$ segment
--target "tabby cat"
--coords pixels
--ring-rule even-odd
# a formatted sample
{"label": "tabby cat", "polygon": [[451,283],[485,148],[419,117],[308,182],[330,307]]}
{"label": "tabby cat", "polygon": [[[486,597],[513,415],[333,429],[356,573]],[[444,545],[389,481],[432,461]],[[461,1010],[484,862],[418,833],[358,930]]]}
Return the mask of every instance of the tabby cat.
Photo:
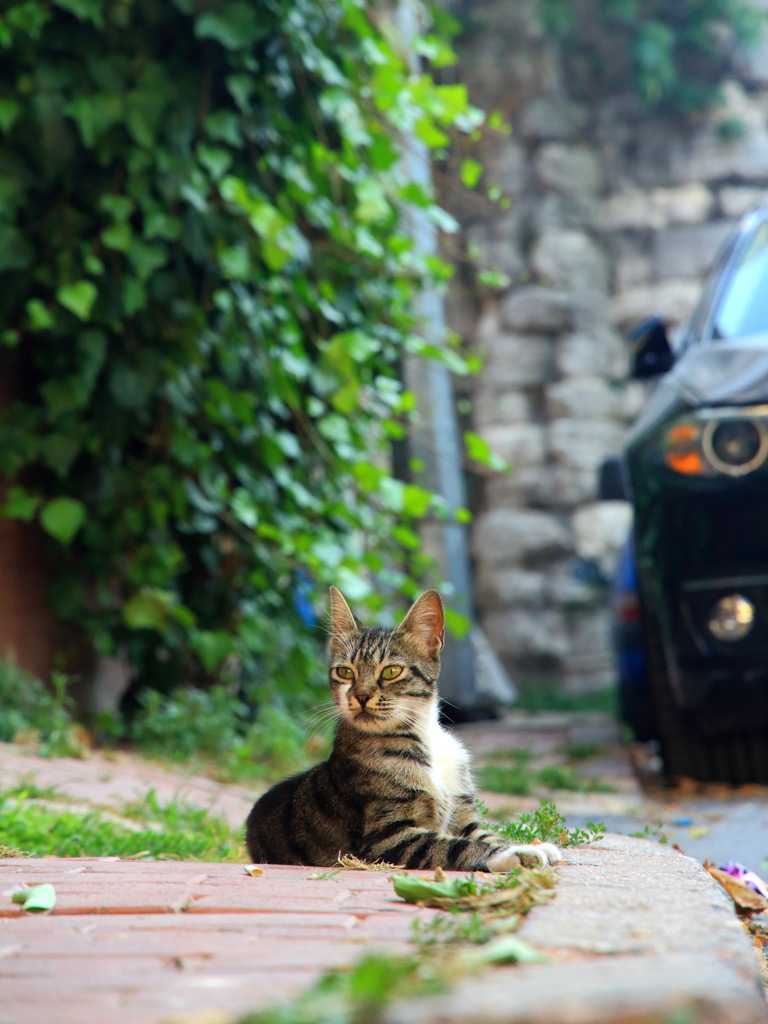
{"label": "tabby cat", "polygon": [[412,868],[507,871],[522,864],[546,864],[558,860],[558,849],[550,844],[512,846],[493,833],[477,820],[468,753],[456,738],[439,726],[437,685],[444,634],[444,616],[441,598],[435,590],[426,590],[395,629],[367,628],[354,616],[339,589],[331,588],[330,684],[339,719],[330,759],[274,786],[255,803],[246,822],[246,842],[253,862],[331,866],[343,853],[371,862],[382,861]]}

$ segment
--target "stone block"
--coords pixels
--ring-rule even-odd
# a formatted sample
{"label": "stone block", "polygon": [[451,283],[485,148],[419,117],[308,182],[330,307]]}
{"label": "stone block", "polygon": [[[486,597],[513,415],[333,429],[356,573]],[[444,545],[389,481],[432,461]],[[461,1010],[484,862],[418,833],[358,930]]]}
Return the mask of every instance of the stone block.
{"label": "stone block", "polygon": [[624,428],[618,424],[591,419],[569,417],[552,421],[548,428],[548,447],[554,462],[564,467],[595,474],[603,460],[621,450],[626,432]]}
{"label": "stone block", "polygon": [[[514,199],[529,190],[530,171],[525,148],[516,138],[500,136],[488,144],[483,153],[483,162],[487,181],[502,188],[505,193]],[[496,211],[489,207],[489,221],[494,219]]]}
{"label": "stone block", "polygon": [[501,657],[514,660],[537,659],[545,658],[559,661],[568,655],[568,641],[564,615],[560,611],[550,608],[525,609],[519,608],[514,610],[489,612],[482,616],[482,625],[493,647]]}
{"label": "stone block", "polygon": [[542,472],[534,483],[532,493],[533,499],[538,506],[556,509],[571,509],[582,504],[596,499],[598,482],[596,469],[575,467],[571,465],[550,465]]}
{"label": "stone block", "polygon": [[567,619],[569,642],[568,655],[563,664],[563,686],[570,692],[586,692],[614,685],[616,677],[615,662],[611,646],[609,614],[604,596],[601,607],[570,612]]}
{"label": "stone block", "polygon": [[622,330],[629,330],[648,317],[657,315],[672,325],[679,325],[690,316],[701,292],[701,281],[697,279],[681,279],[667,280],[654,285],[636,287],[617,294],[612,300],[611,321]]}
{"label": "stone block", "polygon": [[480,377],[475,383],[472,393],[472,415],[475,427],[481,434],[484,428],[499,425],[515,425],[525,423],[532,418],[533,412],[531,400],[526,392],[518,389],[500,390],[485,382],[482,370]]}
{"label": "stone block", "polygon": [[667,188],[662,187],[647,191],[628,189],[611,196],[601,204],[600,225],[604,231],[628,230],[639,231],[662,229],[671,224],[698,224],[706,220],[713,206],[713,196],[710,190],[700,182],[692,182],[677,187]]}
{"label": "stone block", "polygon": [[633,188],[610,196],[600,204],[600,228],[607,232],[629,230],[637,231],[644,230],[656,230],[666,225],[666,221],[661,211],[655,208],[651,194]]}
{"label": "stone block", "polygon": [[637,286],[649,284],[653,278],[653,262],[649,253],[639,247],[636,235],[630,237],[619,235],[611,239],[611,261],[613,290],[619,292]]}
{"label": "stone block", "polygon": [[476,518],[472,532],[472,552],[481,565],[516,567],[531,567],[549,558],[571,551],[572,540],[569,528],[556,515],[531,509],[498,508],[483,512]]}
{"label": "stone block", "polygon": [[540,572],[508,568],[497,568],[488,565],[477,576],[475,583],[475,592],[478,603],[484,608],[493,609],[500,605],[506,607],[514,606],[541,605],[545,598],[546,590],[546,575]]}
{"label": "stone block", "polygon": [[536,235],[541,235],[547,232],[564,229],[587,230],[600,230],[600,207],[596,194],[564,194],[548,193],[537,202],[531,213],[530,222],[531,231]]}
{"label": "stone block", "polygon": [[546,233],[534,246],[531,255],[531,263],[536,274],[560,291],[581,293],[606,292],[608,288],[608,267],[606,252],[583,232],[562,230]]}
{"label": "stone block", "polygon": [[517,467],[511,472],[504,474],[496,474],[487,480],[485,487],[485,494],[488,507],[493,508],[499,507],[516,508],[528,505],[547,506],[553,504],[542,497],[543,483],[549,471],[546,466],[530,466],[526,467]]}
{"label": "stone block", "polygon": [[589,118],[589,112],[583,105],[575,103],[561,95],[541,95],[536,97],[522,110],[519,121],[519,130],[522,137],[537,142],[569,141],[575,138],[585,127]]}
{"label": "stone block", "polygon": [[546,431],[542,425],[533,423],[519,423],[485,427],[480,433],[490,446],[492,451],[506,462],[510,466],[513,473],[523,468],[538,468],[544,463],[546,455]]}
{"label": "stone block", "polygon": [[580,332],[571,333],[558,340],[555,358],[556,371],[563,377],[575,377],[601,375],[614,381],[626,379],[629,366],[629,350],[626,342],[621,335],[605,326],[594,332]]}
{"label": "stone block", "polygon": [[703,277],[713,262],[716,254],[722,243],[731,233],[733,226],[730,221],[717,221],[711,223],[687,226],[670,227],[657,233],[654,240],[654,276],[657,281],[677,280],[681,277]]}
{"label": "stone block", "polygon": [[632,513],[630,503],[621,501],[598,501],[579,508],[575,513],[572,521],[575,551],[580,557],[597,562],[605,578],[611,578],[614,574],[619,552],[627,538],[632,520]]}
{"label": "stone block", "polygon": [[761,207],[768,205],[768,188],[761,188],[749,186],[725,186],[719,190],[718,195],[720,211],[724,217],[736,219]]}
{"label": "stone block", "polygon": [[499,309],[501,324],[510,331],[522,332],[526,331],[556,334],[569,329],[572,325],[574,314],[574,305],[573,298],[564,292],[536,285],[530,285],[512,290],[502,299]]}
{"label": "stone block", "polygon": [[574,564],[573,559],[569,559],[563,565],[548,572],[544,584],[547,604],[569,610],[583,610],[594,606],[598,604],[602,607],[605,603],[605,596],[604,589],[574,577]]}
{"label": "stone block", "polygon": [[551,339],[533,334],[528,336],[503,331],[487,340],[480,352],[484,359],[482,374],[483,387],[488,389],[493,395],[506,393],[511,389],[540,385],[554,377],[555,344]]}
{"label": "stone block", "polygon": [[572,145],[560,142],[552,142],[542,146],[535,162],[535,171],[537,182],[541,188],[565,195],[572,194],[596,194],[600,191],[602,184],[599,155],[594,148],[581,144]]}
{"label": "stone block", "polygon": [[521,250],[519,223],[517,216],[499,215],[495,218],[478,222],[467,228],[467,239],[471,256],[481,266],[490,267],[507,275],[514,281],[518,280],[524,271],[526,266]]}
{"label": "stone block", "polygon": [[[762,99],[748,94],[741,84],[732,81],[724,83],[721,89],[724,102],[714,110],[704,125],[696,133],[679,137],[670,148],[670,170],[673,181],[679,183],[696,181],[705,183],[718,182],[733,184],[740,182],[753,183],[761,168],[768,166],[768,129]],[[735,138],[724,138],[719,129],[722,124],[734,121],[742,126],[742,134]]]}
{"label": "stone block", "polygon": [[604,377],[594,376],[570,377],[550,384],[545,387],[545,410],[549,419],[587,416],[592,419],[619,419],[621,415],[623,391],[610,384]]}

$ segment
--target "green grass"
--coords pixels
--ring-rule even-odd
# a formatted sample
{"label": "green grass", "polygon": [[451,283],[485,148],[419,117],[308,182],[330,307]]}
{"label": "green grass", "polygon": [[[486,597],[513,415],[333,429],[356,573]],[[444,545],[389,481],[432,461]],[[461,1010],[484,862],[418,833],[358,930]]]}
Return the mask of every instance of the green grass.
{"label": "green grass", "polygon": [[576,742],[560,748],[560,753],[570,761],[581,761],[596,757],[603,753],[603,749],[599,744],[592,742]]}
{"label": "green grass", "polygon": [[591,692],[574,694],[566,691],[559,683],[554,682],[520,685],[518,701],[515,706],[516,710],[535,712],[571,712],[576,711],[589,712],[600,711],[618,717],[617,693],[613,687]]}
{"label": "green grass", "polygon": [[478,776],[481,789],[517,796],[529,796],[542,787],[578,792],[614,792],[613,787],[598,779],[581,777],[572,767],[552,765],[537,769],[519,763],[512,765],[489,764],[481,768]]}
{"label": "green grass", "polygon": [[478,775],[480,788],[494,792],[499,792],[517,796],[525,796],[530,795],[535,787],[535,774],[527,765],[502,765],[490,764],[481,768]]}
{"label": "green grass", "polygon": [[239,861],[243,855],[241,837],[233,831],[223,819],[203,809],[177,801],[162,806],[152,792],[143,801],[120,808],[115,812],[81,809],[70,806],[54,793],[23,785],[0,792],[0,815],[3,845],[31,856],[117,856],[133,858],[223,861]]}

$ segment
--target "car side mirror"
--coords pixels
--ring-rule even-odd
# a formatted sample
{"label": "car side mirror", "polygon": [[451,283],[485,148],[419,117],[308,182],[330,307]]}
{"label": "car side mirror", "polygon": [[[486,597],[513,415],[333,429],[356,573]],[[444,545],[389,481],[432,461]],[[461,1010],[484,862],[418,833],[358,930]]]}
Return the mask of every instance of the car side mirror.
{"label": "car side mirror", "polygon": [[612,457],[607,459],[600,465],[598,479],[598,498],[603,501],[628,500],[628,496],[625,484],[622,459],[618,457]]}
{"label": "car side mirror", "polygon": [[669,340],[665,323],[658,317],[654,317],[640,323],[630,334],[632,349],[630,369],[630,376],[635,379],[648,379],[662,375],[672,368],[675,358]]}

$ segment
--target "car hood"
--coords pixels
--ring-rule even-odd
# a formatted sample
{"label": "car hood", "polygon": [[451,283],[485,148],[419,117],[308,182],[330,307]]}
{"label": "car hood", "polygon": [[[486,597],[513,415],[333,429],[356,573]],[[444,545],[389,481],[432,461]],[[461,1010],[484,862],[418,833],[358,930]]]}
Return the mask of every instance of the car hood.
{"label": "car hood", "polygon": [[710,346],[689,348],[657,385],[630,433],[630,440],[672,415],[689,408],[705,406],[742,405],[768,403],[768,334],[761,334],[734,342],[714,343]]}

